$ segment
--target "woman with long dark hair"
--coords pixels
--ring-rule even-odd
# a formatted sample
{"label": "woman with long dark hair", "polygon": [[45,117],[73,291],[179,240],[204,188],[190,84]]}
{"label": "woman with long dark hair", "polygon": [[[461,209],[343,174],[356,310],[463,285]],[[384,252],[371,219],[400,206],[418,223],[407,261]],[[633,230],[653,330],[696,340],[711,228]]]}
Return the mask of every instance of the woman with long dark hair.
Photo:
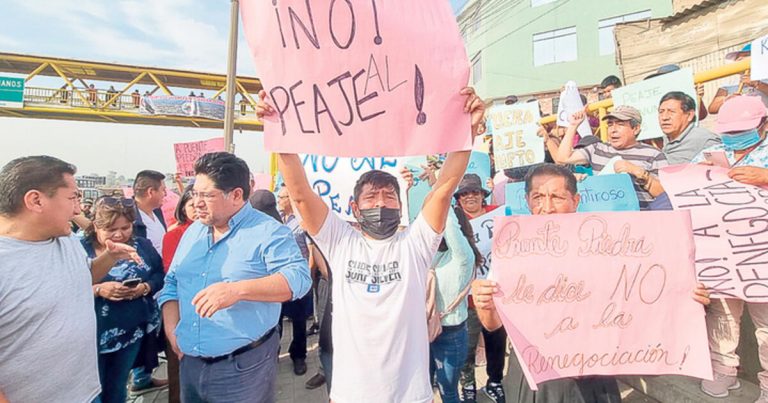
{"label": "woman with long dark hair", "polygon": [[133,236],[133,222],[135,218],[135,207],[133,199],[107,197],[96,200],[93,220],[81,242],[89,257],[94,258],[106,253],[106,241],[129,244],[135,247],[144,262],[140,264],[127,260],[118,261],[111,269],[106,276],[93,286],[97,321],[100,379],[102,388],[101,403],[122,403],[126,401],[128,375],[136,360],[143,339],[158,330],[160,323],[160,312],[152,296],[163,287],[162,261],[149,240]]}

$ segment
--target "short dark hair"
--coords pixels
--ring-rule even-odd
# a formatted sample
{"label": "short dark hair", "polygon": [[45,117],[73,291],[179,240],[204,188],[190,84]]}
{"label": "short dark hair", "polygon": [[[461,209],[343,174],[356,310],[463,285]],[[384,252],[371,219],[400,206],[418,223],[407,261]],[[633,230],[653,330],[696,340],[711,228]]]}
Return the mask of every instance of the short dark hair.
{"label": "short dark hair", "polygon": [[250,195],[250,170],[246,162],[233,154],[225,152],[206,153],[195,162],[195,175],[202,174],[207,176],[213,181],[216,188],[226,193],[238,188],[242,189],[243,193],[243,200],[247,201]]}
{"label": "short dark hair", "polygon": [[400,189],[399,184],[395,176],[383,171],[377,170],[372,170],[363,174],[358,180],[354,188],[354,201],[358,202],[364,186],[369,183],[374,189],[379,189],[393,187],[400,201]]}
{"label": "short dark hair", "polygon": [[679,101],[681,105],[681,109],[685,112],[696,111],[696,103],[694,99],[686,93],[679,91],[671,91],[664,95],[660,101],[659,106],[663,103],[669,100],[675,100]]}
{"label": "short dark hair", "polygon": [[147,192],[150,188],[158,190],[165,179],[165,175],[157,171],[151,170],[143,170],[137,174],[133,184],[134,196],[143,197],[147,195]]}
{"label": "short dark hair", "polygon": [[0,172],[0,215],[11,216],[18,213],[23,205],[25,195],[32,190],[37,190],[52,198],[58,189],[67,186],[63,178],[64,174],[75,175],[77,168],[73,165],[51,156],[30,156],[15,159],[4,166]]}
{"label": "short dark hair", "polygon": [[192,199],[192,194],[193,186],[189,184],[185,189],[174,211],[174,217],[178,223],[183,225],[190,221],[190,217],[188,217],[186,213],[185,206],[190,199]]}
{"label": "short dark hair", "polygon": [[561,177],[565,179],[567,189],[571,194],[575,195],[578,193],[576,176],[567,168],[559,165],[549,163],[545,163],[535,167],[529,171],[525,178],[525,191],[527,196],[531,192],[533,179],[540,176],[548,176]]}
{"label": "short dark hair", "polygon": [[622,82],[617,76],[613,75],[609,75],[602,80],[601,84],[601,88],[604,88],[610,85],[614,86],[614,88],[618,88],[622,87]]}

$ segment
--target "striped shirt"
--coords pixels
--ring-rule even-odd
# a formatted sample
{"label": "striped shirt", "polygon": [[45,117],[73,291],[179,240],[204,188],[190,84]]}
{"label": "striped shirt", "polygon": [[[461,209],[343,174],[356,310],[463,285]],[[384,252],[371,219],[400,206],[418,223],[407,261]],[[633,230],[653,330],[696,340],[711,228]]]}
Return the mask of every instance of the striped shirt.
{"label": "striped shirt", "polygon": [[[599,173],[613,157],[619,156],[623,159],[648,171],[653,175],[658,176],[659,169],[668,165],[667,159],[663,153],[654,147],[639,142],[628,148],[619,150],[606,143],[599,142],[573,151],[588,161],[595,174]],[[654,200],[653,196],[641,186],[637,182],[637,178],[632,177],[634,187],[639,200],[640,209],[647,209],[650,202]]]}

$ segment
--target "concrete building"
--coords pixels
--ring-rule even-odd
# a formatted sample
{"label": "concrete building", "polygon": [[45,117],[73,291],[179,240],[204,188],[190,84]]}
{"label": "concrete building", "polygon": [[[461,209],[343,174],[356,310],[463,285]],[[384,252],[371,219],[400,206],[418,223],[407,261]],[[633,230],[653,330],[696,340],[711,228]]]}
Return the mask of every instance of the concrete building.
{"label": "concrete building", "polygon": [[[672,0],[673,12],[670,16],[641,23],[627,23],[617,26],[615,30],[617,57],[623,76],[628,83],[639,81],[662,65],[669,64],[677,64],[683,67],[690,67],[696,72],[713,69],[728,63],[724,58],[727,53],[741,49],[746,43],[768,34],[768,2],[764,0]],[[732,76],[704,84],[705,104],[709,103],[719,87],[738,83],[739,76]]]}
{"label": "concrete building", "polygon": [[[538,99],[555,96],[566,81],[574,80],[584,89],[594,88],[606,76],[620,74],[615,55],[613,28],[617,23],[665,17],[672,14],[671,0],[469,0],[457,16],[472,64],[472,83],[485,98],[500,100],[509,95],[525,96],[534,94]],[[545,100],[541,105],[546,112],[547,106]],[[591,98],[596,99],[596,93]]]}

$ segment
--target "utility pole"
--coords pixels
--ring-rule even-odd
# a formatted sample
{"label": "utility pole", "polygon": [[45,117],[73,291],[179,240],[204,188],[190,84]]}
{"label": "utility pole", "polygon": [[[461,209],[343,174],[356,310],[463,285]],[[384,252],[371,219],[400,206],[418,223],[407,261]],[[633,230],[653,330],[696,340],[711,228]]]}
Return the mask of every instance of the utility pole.
{"label": "utility pole", "polygon": [[225,151],[234,153],[233,134],[234,130],[235,86],[239,25],[239,0],[231,0],[231,12],[228,60],[228,68],[226,86],[225,118],[224,127]]}

